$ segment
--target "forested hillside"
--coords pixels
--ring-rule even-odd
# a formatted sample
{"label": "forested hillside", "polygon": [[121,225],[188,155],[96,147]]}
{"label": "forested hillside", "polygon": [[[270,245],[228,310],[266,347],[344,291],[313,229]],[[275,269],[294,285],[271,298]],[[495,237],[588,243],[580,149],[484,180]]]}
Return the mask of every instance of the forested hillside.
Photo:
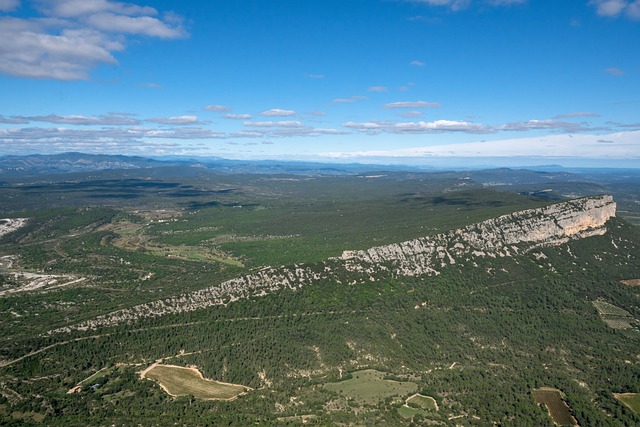
{"label": "forested hillside", "polygon": [[[553,425],[552,414],[537,402],[539,390],[554,389],[579,425],[638,425],[640,417],[616,395],[640,392],[639,286],[632,286],[640,275],[640,230],[613,215],[611,198],[600,198],[599,215],[580,200],[556,209],[546,200],[487,190],[470,180],[394,174],[381,178],[228,177],[125,182],[134,186],[137,202],[93,198],[86,185],[107,190],[113,183],[79,181],[74,189],[39,201],[44,209],[18,209],[16,205],[2,214],[7,218],[25,218],[0,238],[1,300],[0,416],[4,425],[298,425],[303,424],[338,425]],[[295,272],[304,268],[318,277],[299,286],[281,286],[273,291],[224,300],[222,304],[136,316],[112,323],[90,323],[101,316],[168,300],[180,307],[180,298],[240,278],[271,270]],[[455,229],[466,230],[451,247],[471,241],[474,232],[483,248],[448,250],[434,270],[402,275],[394,258],[379,259],[376,268],[335,268],[336,263],[354,263],[365,251],[419,239],[426,242],[457,235]],[[507,242],[501,230],[518,222],[511,213],[527,209],[536,221],[551,213],[545,231],[557,230],[554,241]],[[4,194],[20,199],[30,192],[47,190],[43,188],[6,188]],[[496,241],[488,240],[482,224],[495,224]],[[231,400],[210,400],[214,386]],[[179,369],[173,367],[196,367],[203,378]],[[486,242],[502,246],[492,253]]]}

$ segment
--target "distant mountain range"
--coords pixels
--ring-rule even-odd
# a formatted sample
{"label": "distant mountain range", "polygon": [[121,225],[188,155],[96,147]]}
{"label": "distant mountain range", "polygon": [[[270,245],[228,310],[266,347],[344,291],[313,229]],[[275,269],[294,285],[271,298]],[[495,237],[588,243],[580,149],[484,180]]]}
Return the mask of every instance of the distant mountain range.
{"label": "distant mountain range", "polygon": [[62,154],[46,155],[8,156],[0,157],[0,173],[5,174],[20,174],[33,175],[58,173],[85,172],[110,169],[133,169],[155,167],[164,165],[166,163],[142,157],[135,157],[116,155],[96,155],[71,152]]}
{"label": "distant mountain range", "polygon": [[[205,168],[221,173],[247,173],[270,174],[277,173],[311,175],[337,175],[369,173],[377,171],[434,172],[441,172],[449,170],[467,170],[474,175],[473,179],[486,183],[501,182],[506,176],[513,180],[513,170],[518,168],[467,168],[424,165],[389,165],[354,163],[328,163],[308,161],[268,160],[235,160],[216,157],[188,157],[172,156],[151,158],[135,156],[91,154],[73,152],[45,155],[37,154],[21,156],[10,155],[0,157],[0,174],[9,175],[35,175],[98,171],[103,170],[122,170],[181,166]],[[533,182],[541,182],[541,176],[548,172],[542,180],[561,177],[565,182],[570,176],[569,170],[557,165],[546,165],[534,167],[528,167],[519,174],[518,183]],[[479,176],[477,170],[485,170]]]}
{"label": "distant mountain range", "polygon": [[356,164],[341,164],[306,162],[265,160],[261,161],[233,160],[216,157],[197,158],[189,157],[164,157],[155,159],[135,156],[111,155],[98,155],[73,152],[58,154],[46,155],[6,156],[0,157],[0,174],[15,175],[34,175],[97,171],[102,170],[119,170],[177,166],[198,167],[210,169],[223,173],[254,173],[271,174],[275,173],[336,175],[360,173],[375,170],[421,170],[415,167],[370,165]]}

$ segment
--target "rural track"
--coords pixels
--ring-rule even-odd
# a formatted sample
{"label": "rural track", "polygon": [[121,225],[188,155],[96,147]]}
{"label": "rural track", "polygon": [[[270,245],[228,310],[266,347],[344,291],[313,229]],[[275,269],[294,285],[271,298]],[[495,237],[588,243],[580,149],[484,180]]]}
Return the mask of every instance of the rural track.
{"label": "rural track", "polygon": [[[285,314],[272,316],[252,317],[245,317],[225,319],[218,319],[213,321],[200,321],[174,324],[168,325],[154,326],[145,328],[133,329],[128,332],[132,333],[136,333],[154,330],[170,329],[174,328],[191,326],[199,324],[208,323],[233,322],[263,320],[275,319],[289,317],[302,317],[324,315],[349,314],[355,314],[359,312],[364,312],[364,310],[353,310],[351,311],[335,311]],[[56,347],[63,346],[71,343],[105,337],[114,335],[111,333],[103,333],[71,339],[52,344],[26,354],[12,360],[0,361],[0,368],[10,366],[23,360],[41,353]]]}
{"label": "rural track", "polygon": [[49,345],[37,350],[31,352],[12,360],[0,362],[0,369],[14,364],[29,357],[30,357],[56,347],[69,344],[69,343],[82,341],[91,339],[95,339],[106,336],[113,335],[108,333],[106,334],[94,335],[90,336],[82,337],[77,338],[56,343]]}

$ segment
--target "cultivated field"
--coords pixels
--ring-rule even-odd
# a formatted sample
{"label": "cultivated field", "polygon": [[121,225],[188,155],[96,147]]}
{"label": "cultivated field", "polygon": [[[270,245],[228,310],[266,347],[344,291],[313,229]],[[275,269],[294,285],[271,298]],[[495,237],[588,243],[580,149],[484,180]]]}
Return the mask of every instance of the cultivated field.
{"label": "cultivated field", "polygon": [[619,400],[636,413],[640,415],[640,393],[614,393],[614,397]]}
{"label": "cultivated field", "polygon": [[250,388],[240,385],[224,383],[204,378],[200,372],[194,368],[187,368],[170,365],[162,365],[156,364],[141,373],[141,377],[151,379],[159,383],[163,390],[172,396],[186,396],[191,395],[198,399],[207,400],[233,400],[251,390]]}
{"label": "cultivated field", "polygon": [[635,320],[630,313],[625,310],[607,302],[602,300],[597,300],[592,302],[602,320],[610,327],[614,329],[628,329],[632,327]]}
{"label": "cultivated field", "polygon": [[353,378],[348,380],[336,383],[329,383],[324,385],[327,390],[337,392],[345,397],[353,399],[362,403],[374,404],[388,397],[405,395],[416,391],[417,385],[411,382],[402,382],[384,379],[385,373],[368,368],[368,370],[353,372]]}
{"label": "cultivated field", "polygon": [[555,424],[560,426],[571,425],[577,425],[576,419],[572,416],[570,408],[563,399],[562,394],[559,390],[550,388],[543,388],[534,390],[535,402],[546,407]]}

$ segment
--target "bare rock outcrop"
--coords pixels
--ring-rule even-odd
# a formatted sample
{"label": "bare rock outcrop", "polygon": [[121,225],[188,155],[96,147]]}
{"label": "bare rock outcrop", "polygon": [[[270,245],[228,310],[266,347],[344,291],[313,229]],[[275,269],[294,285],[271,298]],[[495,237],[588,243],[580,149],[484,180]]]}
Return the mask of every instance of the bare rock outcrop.
{"label": "bare rock outcrop", "polygon": [[374,273],[383,269],[391,269],[399,275],[411,276],[427,274],[438,274],[438,270],[454,263],[463,255],[501,257],[528,251],[539,246],[551,246],[565,243],[572,239],[604,234],[606,231],[605,224],[608,219],[615,216],[616,204],[611,196],[606,196],[589,197],[556,204],[542,208],[526,210],[502,216],[445,233],[390,245],[376,247],[363,251],[345,251],[341,257],[347,270]]}
{"label": "bare rock outcrop", "polygon": [[379,275],[404,276],[436,275],[443,269],[464,258],[509,257],[543,246],[557,246],[568,241],[606,233],[606,221],[615,216],[616,204],[610,195],[583,198],[559,203],[542,208],[526,210],[502,216],[448,232],[395,244],[376,247],[361,251],[345,251],[341,257],[332,258],[315,265],[273,268],[269,267],[204,289],[117,311],[71,326],[51,331],[50,333],[84,330],[134,321],[141,318],[192,311],[218,305],[225,305],[236,300],[263,296],[269,293],[284,289],[295,289],[309,284],[331,281],[340,282],[349,276],[350,284],[363,283]]}

